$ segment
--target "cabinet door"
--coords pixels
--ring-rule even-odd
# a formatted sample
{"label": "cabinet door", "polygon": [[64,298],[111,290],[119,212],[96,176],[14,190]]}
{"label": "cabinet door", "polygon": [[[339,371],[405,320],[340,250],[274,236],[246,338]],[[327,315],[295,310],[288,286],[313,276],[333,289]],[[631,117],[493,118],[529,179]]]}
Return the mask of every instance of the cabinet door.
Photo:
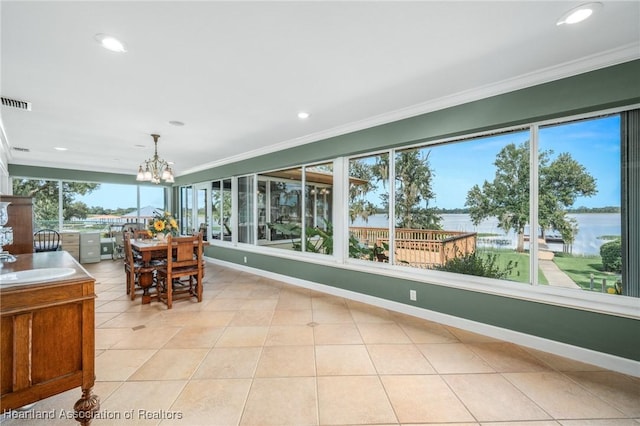
{"label": "cabinet door", "polygon": [[8,202],[12,203],[7,207],[8,217],[8,221],[5,227],[11,227],[13,231],[13,244],[3,246],[4,250],[12,254],[16,254],[33,253],[33,206],[32,197],[16,196],[0,196],[0,201]]}

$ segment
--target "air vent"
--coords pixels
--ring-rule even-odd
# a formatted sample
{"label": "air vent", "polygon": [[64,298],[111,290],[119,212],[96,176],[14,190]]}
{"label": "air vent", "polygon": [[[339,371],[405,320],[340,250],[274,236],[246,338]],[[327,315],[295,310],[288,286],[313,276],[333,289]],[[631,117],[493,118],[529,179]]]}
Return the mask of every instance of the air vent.
{"label": "air vent", "polygon": [[30,152],[30,149],[26,148],[16,147],[12,147],[13,150],[20,152]]}
{"label": "air vent", "polygon": [[31,102],[29,102],[2,97],[1,96],[2,101],[2,105],[8,107],[15,108],[28,111],[31,111]]}

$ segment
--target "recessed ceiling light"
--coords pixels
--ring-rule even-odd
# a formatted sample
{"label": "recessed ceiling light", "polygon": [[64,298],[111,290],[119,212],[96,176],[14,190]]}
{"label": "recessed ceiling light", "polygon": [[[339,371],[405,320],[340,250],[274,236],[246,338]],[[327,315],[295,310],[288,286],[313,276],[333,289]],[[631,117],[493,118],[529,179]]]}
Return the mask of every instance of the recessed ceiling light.
{"label": "recessed ceiling light", "polygon": [[583,4],[570,10],[560,17],[555,25],[572,24],[581,22],[592,16],[592,14],[603,7],[602,3],[595,2],[593,3],[589,3]]}
{"label": "recessed ceiling light", "polygon": [[101,44],[104,48],[117,53],[123,53],[127,51],[123,42],[119,41],[117,38],[103,33],[94,35],[95,40]]}
{"label": "recessed ceiling light", "polygon": [[55,150],[60,151],[67,151],[68,149],[69,148],[61,147],[54,147]]}
{"label": "recessed ceiling light", "polygon": [[174,126],[184,126],[185,123],[180,121],[172,120],[173,121],[169,121],[169,125],[170,124]]}
{"label": "recessed ceiling light", "polygon": [[301,119],[305,119],[309,117],[311,115],[307,112],[302,111],[304,112],[299,112],[297,116]]}

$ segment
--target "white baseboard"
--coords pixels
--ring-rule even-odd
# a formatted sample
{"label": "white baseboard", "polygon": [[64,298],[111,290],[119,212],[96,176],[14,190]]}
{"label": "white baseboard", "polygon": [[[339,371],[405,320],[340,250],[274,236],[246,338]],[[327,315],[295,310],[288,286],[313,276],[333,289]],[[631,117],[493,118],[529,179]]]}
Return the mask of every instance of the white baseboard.
{"label": "white baseboard", "polygon": [[413,316],[513,343],[530,348],[550,353],[610,370],[640,378],[640,362],[600,352],[519,332],[424,309],[364,294],[329,286],[311,281],[294,278],[289,276],[271,272],[213,258],[206,258],[207,262],[281,281],[288,284],[321,292],[387,309],[396,312]]}

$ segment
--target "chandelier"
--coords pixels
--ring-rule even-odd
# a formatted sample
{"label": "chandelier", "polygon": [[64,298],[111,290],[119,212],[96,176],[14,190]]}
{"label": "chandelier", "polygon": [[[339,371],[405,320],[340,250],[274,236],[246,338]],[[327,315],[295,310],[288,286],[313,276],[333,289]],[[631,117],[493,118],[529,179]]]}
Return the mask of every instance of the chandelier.
{"label": "chandelier", "polygon": [[145,181],[157,184],[162,180],[168,183],[174,183],[174,175],[169,163],[163,159],[159,158],[157,151],[157,143],[160,136],[156,134],[151,134],[154,140],[155,149],[153,157],[143,162],[139,167],[136,179],[138,181]]}

